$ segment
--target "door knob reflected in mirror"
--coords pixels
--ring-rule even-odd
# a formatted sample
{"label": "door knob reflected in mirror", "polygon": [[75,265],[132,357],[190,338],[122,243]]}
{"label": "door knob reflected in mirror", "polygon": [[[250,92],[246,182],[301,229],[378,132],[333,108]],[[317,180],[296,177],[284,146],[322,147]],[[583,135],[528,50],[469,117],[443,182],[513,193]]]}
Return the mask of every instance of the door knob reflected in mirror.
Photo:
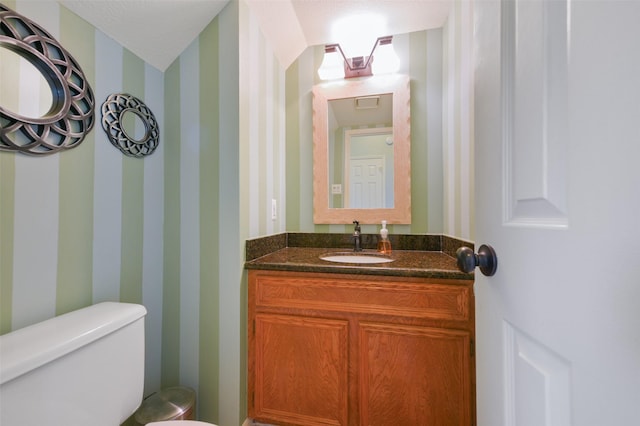
{"label": "door knob reflected in mirror", "polygon": [[456,253],[458,268],[463,272],[468,273],[472,272],[477,267],[479,267],[482,273],[487,276],[493,276],[497,269],[497,257],[495,251],[491,246],[485,245],[481,245],[476,255],[470,247],[460,247]]}

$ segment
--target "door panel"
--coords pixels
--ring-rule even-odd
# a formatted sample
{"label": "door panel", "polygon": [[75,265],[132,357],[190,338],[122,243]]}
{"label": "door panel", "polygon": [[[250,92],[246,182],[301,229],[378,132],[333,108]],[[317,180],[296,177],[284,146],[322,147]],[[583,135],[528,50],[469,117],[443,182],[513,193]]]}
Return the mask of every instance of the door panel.
{"label": "door panel", "polygon": [[519,226],[567,227],[567,195],[566,184],[567,162],[566,150],[567,138],[567,76],[569,59],[567,41],[569,24],[567,17],[569,6],[567,0],[552,1],[507,1],[502,3],[502,24],[501,41],[502,45],[501,68],[503,76],[501,83],[504,103],[502,123],[505,127],[503,138],[504,178],[503,182],[505,189],[504,208],[505,222]]}
{"label": "door panel", "polygon": [[350,158],[350,165],[348,189],[348,193],[346,194],[347,204],[348,208],[381,208],[385,207],[384,202],[385,198],[384,187],[385,176],[384,167],[384,159],[377,157],[369,157],[367,158]]}
{"label": "door panel", "polygon": [[551,424],[570,425],[570,401],[571,397],[570,368],[570,363],[552,350],[542,345],[505,321],[503,330],[505,361],[505,383],[506,425],[537,426],[548,424],[553,420]]}
{"label": "door panel", "polygon": [[640,399],[640,340],[638,336],[640,288],[640,233],[637,226],[640,207],[640,181],[635,171],[640,154],[640,25],[640,1],[518,1],[474,1],[475,45],[475,186],[476,242],[493,246],[499,258],[497,274],[489,278],[476,273],[477,387],[478,426],[625,425],[637,423],[637,403]]}

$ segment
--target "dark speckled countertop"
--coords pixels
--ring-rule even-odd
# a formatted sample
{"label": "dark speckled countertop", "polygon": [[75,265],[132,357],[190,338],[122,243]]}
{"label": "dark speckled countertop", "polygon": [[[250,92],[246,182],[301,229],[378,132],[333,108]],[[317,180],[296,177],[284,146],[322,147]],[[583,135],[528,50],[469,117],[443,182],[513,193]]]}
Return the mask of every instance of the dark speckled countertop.
{"label": "dark speckled countertop", "polygon": [[[246,241],[246,269],[253,269],[308,272],[398,276],[474,280],[474,273],[469,274],[459,271],[456,264],[455,251],[462,245],[474,248],[472,243],[443,235],[390,235],[393,250],[390,256],[394,262],[371,264],[359,264],[337,263],[323,260],[319,258],[327,253],[353,251],[351,234],[319,234],[285,233]],[[377,235],[364,234],[362,240],[365,252],[376,252]]]}

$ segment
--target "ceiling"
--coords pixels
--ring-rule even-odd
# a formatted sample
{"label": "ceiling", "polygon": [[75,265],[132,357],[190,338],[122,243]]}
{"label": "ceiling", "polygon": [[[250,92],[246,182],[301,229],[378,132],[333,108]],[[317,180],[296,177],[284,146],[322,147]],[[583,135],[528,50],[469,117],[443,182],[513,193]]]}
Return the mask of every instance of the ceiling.
{"label": "ceiling", "polygon": [[329,100],[329,113],[335,122],[335,128],[346,127],[371,126],[372,123],[392,123],[392,93],[361,97],[354,97],[335,99]]}
{"label": "ceiling", "polygon": [[[338,42],[332,30],[335,21],[345,16],[357,14],[378,14],[385,22],[379,25],[382,35],[393,35],[441,27],[448,16],[452,0],[244,0],[255,17],[283,67],[287,67],[309,46]],[[227,4],[229,0],[57,0],[63,5],[81,17],[150,64],[162,71],[170,65]],[[359,33],[359,29],[353,28],[353,34]]]}

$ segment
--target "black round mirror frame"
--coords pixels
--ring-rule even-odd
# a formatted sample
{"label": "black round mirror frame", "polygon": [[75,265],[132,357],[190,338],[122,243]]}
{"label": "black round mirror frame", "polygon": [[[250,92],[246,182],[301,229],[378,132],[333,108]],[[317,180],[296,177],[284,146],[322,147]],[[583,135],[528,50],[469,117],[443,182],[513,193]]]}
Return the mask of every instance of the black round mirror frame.
{"label": "black round mirror frame", "polygon": [[9,49],[23,57],[35,66],[40,71],[50,87],[53,97],[52,105],[49,111],[41,117],[35,118],[26,117],[4,108],[0,104],[0,151],[15,151],[30,155],[46,155],[73,148],[80,144],[93,127],[95,102],[93,93],[79,64],[50,34],[37,24],[0,3],[0,48]]}
{"label": "black round mirror frame", "polygon": [[[124,93],[110,94],[102,105],[102,126],[111,143],[125,155],[133,157],[142,157],[152,154],[159,144],[159,126],[151,110],[139,99],[129,94]],[[144,136],[139,139],[132,138],[127,132],[124,126],[124,119],[127,114],[134,114],[145,126]]]}

